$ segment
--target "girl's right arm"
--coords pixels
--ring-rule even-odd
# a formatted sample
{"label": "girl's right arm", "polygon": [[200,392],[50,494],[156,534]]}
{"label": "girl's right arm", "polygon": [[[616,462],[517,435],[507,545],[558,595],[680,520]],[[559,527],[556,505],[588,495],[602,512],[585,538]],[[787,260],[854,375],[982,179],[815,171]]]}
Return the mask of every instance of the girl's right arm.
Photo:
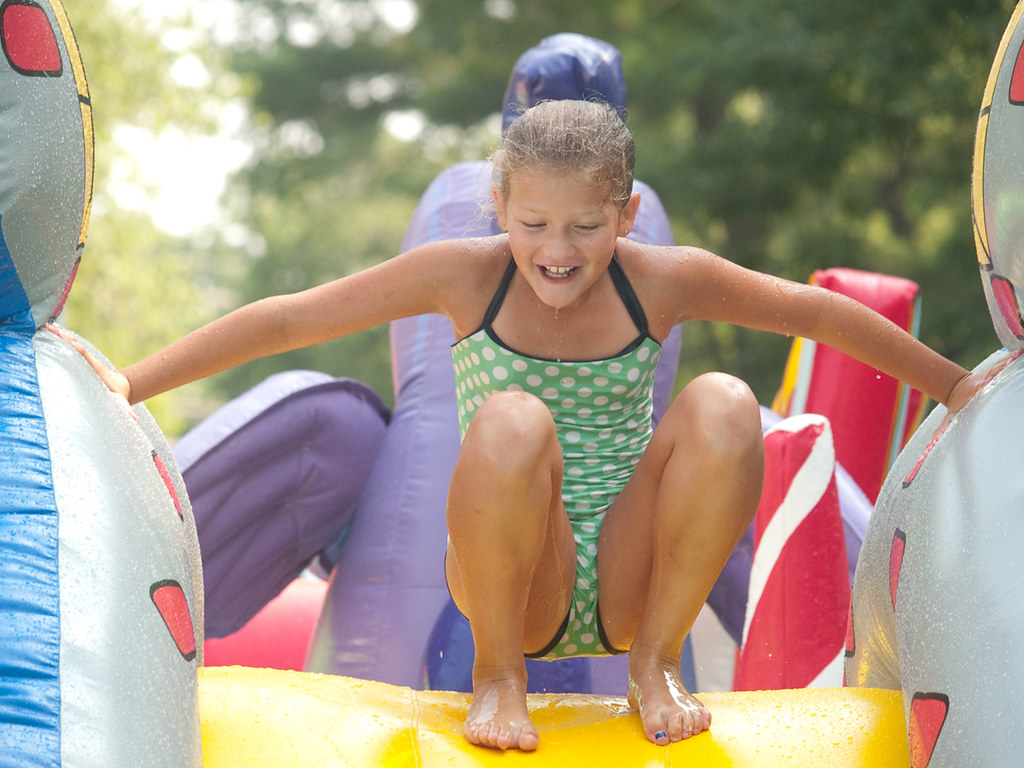
{"label": "girl's right arm", "polygon": [[96,368],[110,388],[135,403],[165,391],[258,358],[320,343],[401,317],[430,312],[446,314],[453,293],[458,292],[459,254],[468,252],[452,243],[432,243],[338,280],[296,293],[270,297],[245,305],[192,332],[145,359],[126,367],[118,374]]}

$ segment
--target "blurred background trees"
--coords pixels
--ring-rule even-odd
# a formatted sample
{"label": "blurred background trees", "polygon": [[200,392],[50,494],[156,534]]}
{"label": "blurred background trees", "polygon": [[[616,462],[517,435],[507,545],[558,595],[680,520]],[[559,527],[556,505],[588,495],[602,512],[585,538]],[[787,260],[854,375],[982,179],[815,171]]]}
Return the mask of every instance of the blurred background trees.
{"label": "blurred background trees", "polygon": [[[83,335],[120,366],[138,359],[204,322],[237,299],[231,280],[220,278],[238,258],[221,237],[183,237],[158,225],[161,178],[153,172],[163,163],[184,164],[186,157],[149,157],[144,165],[130,148],[159,136],[178,137],[182,152],[186,136],[198,141],[215,132],[222,108],[238,90],[237,80],[206,42],[197,51],[187,35],[173,33],[162,19],[152,18],[133,5],[112,0],[70,0],[65,4],[83,57],[93,105],[96,170],[92,212],[83,259],[62,320],[67,326]],[[150,408],[169,435],[181,435],[209,406],[209,395],[196,388],[203,405],[189,407],[190,395],[185,389],[150,400]],[[218,71],[216,84],[190,83],[189,71]]]}
{"label": "blurred background trees", "polygon": [[[833,4],[798,0],[562,0],[221,0],[195,4],[192,14],[153,17],[126,0],[67,0],[92,86],[97,126],[98,199],[84,262],[67,321],[122,365],[237,303],[322,282],[396,254],[414,205],[434,175],[455,160],[482,158],[498,143],[500,100],[518,54],[551,33],[575,31],[608,40],[622,51],[629,95],[629,124],[638,142],[637,176],[655,187],[671,217],[677,241],[706,247],[743,265],[804,282],[814,269],[845,266],[906,276],[920,283],[923,295],[922,339],[969,368],[997,346],[977,275],[970,215],[970,177],[973,137],[985,79],[1014,4],[1008,0],[927,0]],[[172,235],[109,190],[125,189],[125,128],[212,135],[239,104],[246,118],[238,130],[249,160],[232,176],[218,217],[192,231]],[[153,407],[165,430],[177,435],[217,403],[244,391],[274,371],[302,367],[361,379],[392,401],[386,327],[343,340],[252,364],[191,387]],[[725,369],[750,381],[761,401],[769,404],[781,377],[789,340],[713,324],[692,324],[685,329],[681,379],[709,369]]]}

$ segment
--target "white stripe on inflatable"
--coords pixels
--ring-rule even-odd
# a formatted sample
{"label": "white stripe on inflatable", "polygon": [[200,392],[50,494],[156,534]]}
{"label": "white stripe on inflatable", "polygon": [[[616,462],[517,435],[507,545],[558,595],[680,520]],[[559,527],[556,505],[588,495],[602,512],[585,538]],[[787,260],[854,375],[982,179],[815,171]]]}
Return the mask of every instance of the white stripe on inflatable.
{"label": "white stripe on inflatable", "polygon": [[[896,414],[886,458],[885,471],[887,474],[909,437],[907,430],[909,426],[908,421],[910,405],[913,391],[906,383],[899,383],[897,393],[897,401]],[[915,297],[911,319],[911,326],[909,330],[917,339],[920,335],[921,297],[919,292]]]}
{"label": "white stripe on inflatable", "polygon": [[810,688],[833,688],[842,687],[846,652],[844,644],[840,642],[840,647],[834,659],[828,663],[816,677],[805,687]]}
{"label": "white stripe on inflatable", "polygon": [[790,398],[788,412],[792,414],[803,414],[805,410],[811,387],[817,343],[810,339],[802,338],[798,340],[800,346],[799,361],[797,368],[797,377]]}
{"label": "white stripe on inflatable", "polygon": [[752,620],[766,585],[788,539],[819,502],[831,482],[835,460],[831,429],[827,418],[816,414],[801,414],[783,420],[770,429],[765,436],[777,431],[797,432],[821,424],[825,428],[816,440],[808,457],[793,479],[782,503],[773,515],[758,544],[753,557],[742,641],[746,644]]}

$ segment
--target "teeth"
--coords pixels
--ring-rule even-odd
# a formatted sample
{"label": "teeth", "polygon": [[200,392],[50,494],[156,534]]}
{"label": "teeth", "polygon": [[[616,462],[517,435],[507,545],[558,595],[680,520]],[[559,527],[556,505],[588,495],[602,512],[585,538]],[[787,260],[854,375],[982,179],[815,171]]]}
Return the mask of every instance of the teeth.
{"label": "teeth", "polygon": [[566,266],[548,266],[543,268],[549,275],[561,277],[562,276],[566,276],[574,270],[574,267]]}

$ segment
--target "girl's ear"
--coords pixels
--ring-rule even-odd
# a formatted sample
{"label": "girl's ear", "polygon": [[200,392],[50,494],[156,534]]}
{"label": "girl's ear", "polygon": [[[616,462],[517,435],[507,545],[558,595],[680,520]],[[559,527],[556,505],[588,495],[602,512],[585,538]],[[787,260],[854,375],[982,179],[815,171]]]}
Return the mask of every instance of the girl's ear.
{"label": "girl's ear", "polygon": [[501,193],[499,186],[493,184],[491,191],[494,202],[498,225],[503,231],[508,231],[505,205],[505,201]]}
{"label": "girl's ear", "polygon": [[633,193],[625,206],[620,211],[620,221],[619,236],[624,237],[629,234],[632,229],[638,210],[640,202],[640,193]]}

